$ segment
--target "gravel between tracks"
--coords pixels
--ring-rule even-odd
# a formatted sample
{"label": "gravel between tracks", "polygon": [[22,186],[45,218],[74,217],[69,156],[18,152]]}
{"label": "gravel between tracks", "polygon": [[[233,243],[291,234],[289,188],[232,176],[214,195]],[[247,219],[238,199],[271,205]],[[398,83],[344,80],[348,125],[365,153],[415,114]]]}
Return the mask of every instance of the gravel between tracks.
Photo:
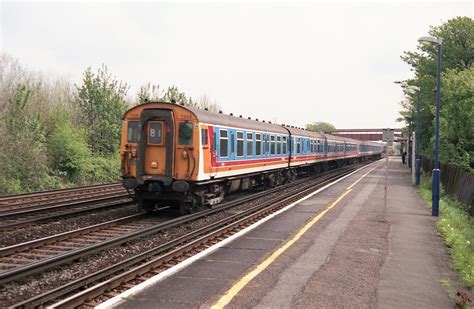
{"label": "gravel between tracks", "polygon": [[72,264],[63,266],[28,278],[20,282],[11,282],[0,288],[0,299],[3,305],[9,306],[29,298],[46,291],[60,286],[71,281],[100,270],[113,264],[131,257],[150,249],[158,246],[166,242],[184,235],[190,231],[204,227],[211,223],[229,216],[237,211],[245,210],[278,194],[279,195],[290,189],[283,189],[278,193],[270,194],[267,196],[234,208],[229,211],[219,212],[207,217],[170,229],[161,232],[146,239],[139,239],[115,248],[109,249],[94,255],[90,256]]}
{"label": "gravel between tracks", "polygon": [[65,219],[57,218],[49,220],[46,219],[44,222],[18,229],[3,232],[0,236],[0,248],[17,244],[41,238],[66,232],[112,220],[138,213],[136,205],[131,205],[129,206],[125,206],[114,209],[103,209],[88,213],[77,214]]}

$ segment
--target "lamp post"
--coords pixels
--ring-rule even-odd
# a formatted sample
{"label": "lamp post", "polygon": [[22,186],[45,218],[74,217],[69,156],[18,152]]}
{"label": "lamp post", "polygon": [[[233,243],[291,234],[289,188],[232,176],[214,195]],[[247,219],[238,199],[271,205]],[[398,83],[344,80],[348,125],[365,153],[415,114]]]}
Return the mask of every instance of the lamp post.
{"label": "lamp post", "polygon": [[439,205],[440,183],[439,155],[439,125],[440,103],[440,89],[441,67],[442,45],[442,39],[437,38],[427,36],[429,37],[422,37],[417,40],[421,43],[428,42],[437,46],[437,73],[436,96],[436,116],[435,139],[435,163],[433,171],[432,192],[432,216],[439,216]]}
{"label": "lamp post", "polygon": [[416,118],[415,139],[415,160],[416,158],[415,165],[415,183],[418,187],[420,181],[421,159],[419,153],[419,137],[420,139],[419,131],[420,123],[419,125],[420,104],[420,87],[414,86],[407,87],[417,93],[417,114]]}

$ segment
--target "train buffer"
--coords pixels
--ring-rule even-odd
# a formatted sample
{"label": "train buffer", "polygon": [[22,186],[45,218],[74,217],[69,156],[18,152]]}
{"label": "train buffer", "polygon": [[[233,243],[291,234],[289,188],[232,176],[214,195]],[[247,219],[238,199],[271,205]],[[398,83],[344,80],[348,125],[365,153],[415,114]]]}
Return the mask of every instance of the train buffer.
{"label": "train buffer", "polygon": [[362,307],[399,308],[453,308],[453,301],[448,296],[448,292],[441,282],[446,276],[455,276],[450,269],[443,242],[437,235],[434,218],[412,183],[409,169],[402,165],[400,157],[391,157],[388,162],[383,159],[366,166],[307,198],[296,202],[293,206],[265,221],[248,228],[246,233],[224,243],[219,243],[207,249],[208,253],[187,266],[172,272],[167,276],[158,277],[135,287],[132,292],[120,295],[103,304],[121,308],[179,308],[183,307],[246,308],[358,308]]}

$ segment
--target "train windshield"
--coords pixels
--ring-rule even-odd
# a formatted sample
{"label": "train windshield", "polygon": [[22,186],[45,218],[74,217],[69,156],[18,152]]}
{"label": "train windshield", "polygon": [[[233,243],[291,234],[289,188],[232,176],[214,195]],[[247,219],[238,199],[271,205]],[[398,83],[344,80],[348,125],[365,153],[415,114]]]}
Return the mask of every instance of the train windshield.
{"label": "train windshield", "polygon": [[138,139],[138,121],[130,121],[128,122],[127,137],[127,141],[130,143],[137,143]]}
{"label": "train windshield", "polygon": [[190,122],[181,122],[179,125],[178,143],[182,145],[190,145],[192,144],[193,124]]}

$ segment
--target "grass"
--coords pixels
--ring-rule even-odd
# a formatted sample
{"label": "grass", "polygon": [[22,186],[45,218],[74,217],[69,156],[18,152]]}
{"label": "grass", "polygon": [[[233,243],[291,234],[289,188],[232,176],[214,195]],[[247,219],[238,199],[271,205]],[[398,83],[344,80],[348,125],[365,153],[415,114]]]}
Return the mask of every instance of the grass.
{"label": "grass", "polygon": [[[450,198],[441,191],[440,208],[440,219],[438,220],[437,227],[440,234],[444,239],[453,261],[452,267],[459,272],[462,282],[473,291],[474,287],[474,221],[464,209],[462,204],[455,200]],[[424,200],[431,204],[431,180],[427,177],[423,177],[422,181],[419,188],[420,194]]]}

